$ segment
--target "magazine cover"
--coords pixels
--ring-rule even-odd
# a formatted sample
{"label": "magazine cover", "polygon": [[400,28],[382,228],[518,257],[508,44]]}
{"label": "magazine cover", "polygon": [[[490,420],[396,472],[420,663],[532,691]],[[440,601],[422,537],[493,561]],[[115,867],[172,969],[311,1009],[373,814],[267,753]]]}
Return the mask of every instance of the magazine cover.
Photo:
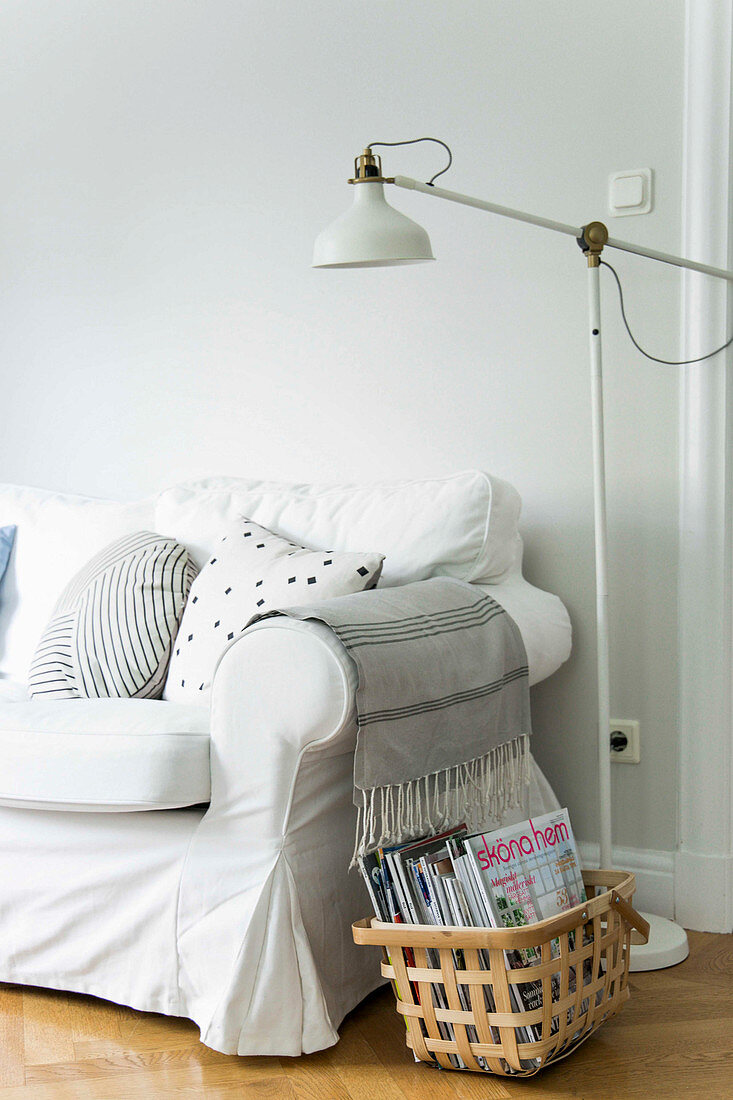
{"label": "magazine cover", "polygon": [[476,834],[465,839],[466,846],[472,852],[498,921],[506,927],[515,927],[545,919],[565,911],[587,900],[577,851],[567,810],[563,809],[486,834]]}

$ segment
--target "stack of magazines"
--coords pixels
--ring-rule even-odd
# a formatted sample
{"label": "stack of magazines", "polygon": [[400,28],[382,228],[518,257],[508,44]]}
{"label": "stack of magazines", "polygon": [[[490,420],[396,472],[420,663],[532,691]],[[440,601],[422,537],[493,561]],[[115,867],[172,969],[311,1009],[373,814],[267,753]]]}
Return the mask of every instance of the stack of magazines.
{"label": "stack of magazines", "polygon": [[[503,928],[519,927],[557,915],[587,900],[577,850],[566,808],[488,833],[469,834],[464,826],[388,848],[379,849],[360,858],[360,866],[376,914],[382,921],[444,926]],[[542,1007],[542,984],[529,980],[509,987],[515,1012],[528,1011]],[[540,962],[540,952],[534,949],[505,951],[506,963],[512,968],[529,968]],[[517,1029],[519,1042],[533,1042],[542,1038],[539,1025]],[[439,983],[432,984],[434,1003],[441,1008],[449,1007]],[[459,994],[465,1011],[470,1011],[469,997],[457,974]],[[460,951],[453,952],[456,970],[466,969]],[[440,1024],[442,1037],[453,1040],[451,1024]],[[484,986],[488,1012],[494,1010],[489,988]],[[552,982],[553,1000],[559,999],[559,977]],[[478,953],[483,966],[489,969],[488,951]],[[431,965],[439,965],[438,952],[428,952]],[[455,1054],[450,1058],[458,1068],[463,1068],[462,1060]],[[469,1041],[479,1040],[469,1029]],[[552,951],[560,951],[557,942]]]}

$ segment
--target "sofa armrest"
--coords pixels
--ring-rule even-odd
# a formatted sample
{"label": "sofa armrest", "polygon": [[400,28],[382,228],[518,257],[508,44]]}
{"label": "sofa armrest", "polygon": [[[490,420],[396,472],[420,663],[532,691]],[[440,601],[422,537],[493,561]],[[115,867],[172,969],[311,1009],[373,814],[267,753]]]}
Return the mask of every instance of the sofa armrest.
{"label": "sofa armrest", "polygon": [[279,618],[266,619],[243,632],[222,655],[214,675],[211,705],[211,801],[193,836],[182,871],[177,921],[181,987],[201,1029],[202,1041],[218,1050],[248,1054],[284,1052],[274,1044],[277,1016],[285,1010],[304,1020],[303,1036],[283,1053],[295,1055],[333,1044],[339,1038],[334,1026],[344,1013],[321,990],[319,972],[330,967],[336,939],[348,970],[359,972],[346,931],[365,906],[360,876],[347,874],[357,813],[353,804],[353,751],[356,739],[355,707],[356,669],[340,643],[324,624]]}
{"label": "sofa armrest", "polygon": [[356,740],[355,696],[357,675],[354,663],[333,633],[323,623],[278,617],[258,622],[230,644],[220,659],[213,679],[211,725],[212,804],[233,804],[245,783],[250,790],[254,784],[261,788],[263,796],[287,813],[293,783],[302,753],[328,757],[353,752]]}

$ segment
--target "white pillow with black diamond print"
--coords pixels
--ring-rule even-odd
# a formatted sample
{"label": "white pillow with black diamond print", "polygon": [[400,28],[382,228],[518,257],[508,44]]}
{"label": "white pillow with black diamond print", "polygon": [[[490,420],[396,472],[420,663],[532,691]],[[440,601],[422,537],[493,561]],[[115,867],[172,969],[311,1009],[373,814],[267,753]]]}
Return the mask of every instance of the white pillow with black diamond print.
{"label": "white pillow with black diamond print", "polygon": [[375,587],[380,577],[384,556],[376,553],[333,552],[311,549],[292,542],[242,517],[227,529],[193,583],[171,658],[163,698],[175,702],[207,702],[216,665],[224,649],[247,625],[255,615],[286,607],[313,603]]}

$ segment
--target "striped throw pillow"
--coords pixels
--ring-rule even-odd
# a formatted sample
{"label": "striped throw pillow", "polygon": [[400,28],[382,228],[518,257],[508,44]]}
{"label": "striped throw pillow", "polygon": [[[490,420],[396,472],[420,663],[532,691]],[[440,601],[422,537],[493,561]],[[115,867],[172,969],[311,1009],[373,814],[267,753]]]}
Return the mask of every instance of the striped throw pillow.
{"label": "striped throw pillow", "polygon": [[185,548],[174,540],[147,531],[122,537],[98,553],[66,586],[38,645],[29,673],[29,694],[33,697],[66,699],[123,697],[156,698],[162,695],[171,649],[196,569]]}

